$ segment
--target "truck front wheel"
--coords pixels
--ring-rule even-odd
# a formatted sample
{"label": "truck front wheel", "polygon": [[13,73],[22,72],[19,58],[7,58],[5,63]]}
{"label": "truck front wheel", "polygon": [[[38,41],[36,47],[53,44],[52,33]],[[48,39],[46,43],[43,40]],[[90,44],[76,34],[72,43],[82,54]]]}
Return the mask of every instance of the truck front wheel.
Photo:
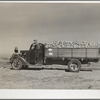
{"label": "truck front wheel", "polygon": [[12,69],[19,70],[22,68],[22,61],[20,59],[16,58],[15,58],[11,64],[12,68]]}
{"label": "truck front wheel", "polygon": [[81,62],[80,61],[76,59],[73,59],[69,61],[68,66],[69,70],[72,72],[79,72],[81,68]]}

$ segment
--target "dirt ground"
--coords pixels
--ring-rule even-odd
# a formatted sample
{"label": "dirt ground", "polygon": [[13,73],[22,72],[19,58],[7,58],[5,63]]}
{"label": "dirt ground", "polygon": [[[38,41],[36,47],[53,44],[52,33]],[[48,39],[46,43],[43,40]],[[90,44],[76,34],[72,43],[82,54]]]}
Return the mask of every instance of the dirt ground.
{"label": "dirt ground", "polygon": [[17,70],[11,70],[10,68],[10,64],[8,58],[4,57],[1,57],[0,60],[0,89],[100,89],[100,63],[92,64],[91,63],[90,67],[82,66],[82,70],[78,73],[73,73],[68,71],[67,66],[60,65],[56,65],[38,66],[29,66],[31,67],[27,69]]}

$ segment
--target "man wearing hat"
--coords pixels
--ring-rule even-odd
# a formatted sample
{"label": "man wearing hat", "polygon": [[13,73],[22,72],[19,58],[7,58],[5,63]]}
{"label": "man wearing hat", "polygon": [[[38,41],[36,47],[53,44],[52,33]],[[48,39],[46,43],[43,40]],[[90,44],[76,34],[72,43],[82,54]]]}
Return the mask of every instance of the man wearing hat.
{"label": "man wearing hat", "polygon": [[39,51],[40,47],[38,42],[36,41],[38,40],[33,40],[33,44],[31,44],[30,49],[30,62],[34,62],[34,64],[37,64],[39,60]]}
{"label": "man wearing hat", "polygon": [[37,40],[33,40],[33,42],[30,47],[30,50],[34,49],[37,44]]}

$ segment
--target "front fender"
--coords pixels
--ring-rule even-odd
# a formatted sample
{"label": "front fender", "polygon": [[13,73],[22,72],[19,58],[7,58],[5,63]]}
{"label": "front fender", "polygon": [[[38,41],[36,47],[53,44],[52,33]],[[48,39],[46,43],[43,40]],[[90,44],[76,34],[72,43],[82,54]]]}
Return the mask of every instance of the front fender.
{"label": "front fender", "polygon": [[22,62],[22,64],[26,66],[27,64],[28,66],[28,63],[24,58],[20,57],[17,58]]}
{"label": "front fender", "polygon": [[12,63],[15,58],[16,60],[16,58],[20,60],[21,61],[23,65],[28,65],[28,62],[22,57],[18,54],[13,54],[11,58],[10,59],[10,63]]}

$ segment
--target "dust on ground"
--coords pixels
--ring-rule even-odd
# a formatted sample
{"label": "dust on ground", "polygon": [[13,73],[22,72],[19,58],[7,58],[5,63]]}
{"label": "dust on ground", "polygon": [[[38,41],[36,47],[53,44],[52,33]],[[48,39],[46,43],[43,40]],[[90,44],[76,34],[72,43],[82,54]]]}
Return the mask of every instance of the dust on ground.
{"label": "dust on ground", "polygon": [[27,69],[17,70],[11,70],[10,67],[11,66],[9,62],[9,58],[3,57],[1,57],[0,60],[0,89],[100,89],[100,63],[93,63],[89,66],[91,67],[82,66],[82,68],[80,72],[79,73],[75,73],[69,72],[67,66],[61,65],[55,65],[31,66],[31,67]]}

